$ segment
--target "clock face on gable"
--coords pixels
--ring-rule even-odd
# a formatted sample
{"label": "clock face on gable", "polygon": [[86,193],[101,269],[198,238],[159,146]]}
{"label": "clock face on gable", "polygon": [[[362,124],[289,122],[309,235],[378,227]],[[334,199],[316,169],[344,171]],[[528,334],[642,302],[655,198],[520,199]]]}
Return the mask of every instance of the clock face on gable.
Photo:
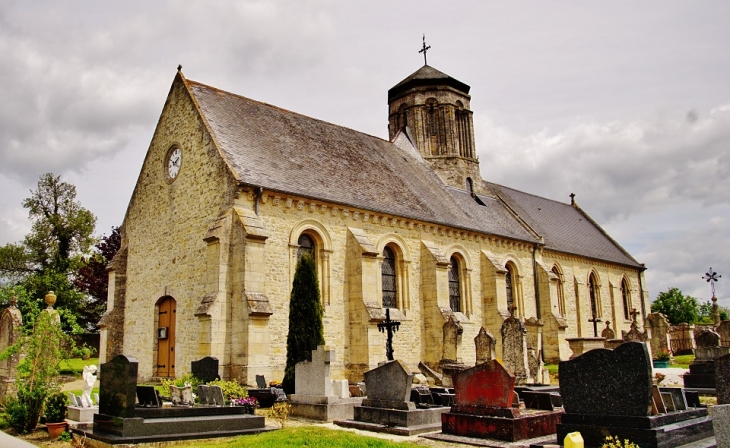
{"label": "clock face on gable", "polygon": [[167,176],[170,180],[174,180],[177,176],[181,168],[182,160],[182,150],[178,147],[174,147],[168,154],[166,166]]}

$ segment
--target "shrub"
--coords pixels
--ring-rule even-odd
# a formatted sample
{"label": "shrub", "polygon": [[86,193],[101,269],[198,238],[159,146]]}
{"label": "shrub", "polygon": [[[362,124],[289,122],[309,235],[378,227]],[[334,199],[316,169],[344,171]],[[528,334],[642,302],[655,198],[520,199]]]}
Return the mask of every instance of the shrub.
{"label": "shrub", "polygon": [[46,422],[57,423],[64,421],[66,414],[68,401],[65,393],[59,391],[51,395],[46,399],[44,415],[45,413]]}
{"label": "shrub", "polygon": [[286,423],[288,419],[291,414],[291,405],[286,402],[278,402],[273,405],[269,412],[269,417],[275,420],[280,424],[281,428],[284,428]]}
{"label": "shrub", "polygon": [[601,448],[641,448],[636,444],[627,439],[621,441],[618,436],[607,436],[604,443]]}
{"label": "shrub", "polygon": [[235,381],[216,380],[208,383],[208,385],[212,386],[216,385],[221,387],[224,397],[228,400],[239,398],[244,398],[248,397],[247,388]]}

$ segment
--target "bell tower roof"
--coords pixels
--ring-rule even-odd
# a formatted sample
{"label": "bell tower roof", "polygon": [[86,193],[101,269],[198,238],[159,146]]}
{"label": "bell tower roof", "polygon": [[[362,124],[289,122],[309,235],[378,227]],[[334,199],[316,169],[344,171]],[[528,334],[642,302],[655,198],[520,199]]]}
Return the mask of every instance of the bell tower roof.
{"label": "bell tower roof", "polygon": [[412,88],[421,87],[430,87],[445,86],[453,88],[459,92],[468,95],[470,86],[449,76],[442,72],[428,65],[424,65],[415,72],[397,84],[388,91],[388,100],[389,102],[400,97]]}

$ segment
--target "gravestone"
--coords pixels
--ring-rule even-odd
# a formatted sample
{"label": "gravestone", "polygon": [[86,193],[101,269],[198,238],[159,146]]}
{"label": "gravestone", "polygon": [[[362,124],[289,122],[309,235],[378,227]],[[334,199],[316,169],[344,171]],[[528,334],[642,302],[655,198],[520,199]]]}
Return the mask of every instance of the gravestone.
{"label": "gravestone", "polygon": [[337,420],[335,424],[346,427],[384,432],[401,435],[413,435],[436,431],[441,425],[441,414],[448,411],[448,407],[436,407],[424,409],[418,409],[415,403],[410,401],[413,375],[402,361],[395,360],[383,363],[376,368],[364,373],[367,396],[360,405],[354,406],[354,418],[350,420]]}
{"label": "gravestone", "polygon": [[476,364],[478,365],[497,358],[496,353],[496,346],[497,340],[492,334],[483,327],[481,327],[479,332],[474,340],[476,352]]}
{"label": "gravestone", "polygon": [[666,316],[661,313],[655,312],[647,315],[645,322],[645,328],[649,331],[650,335],[651,353],[656,355],[662,352],[667,352],[672,353],[671,349],[670,332],[671,326]]}
{"label": "gravestone", "polygon": [[162,404],[157,392],[154,386],[137,386],[136,390],[138,406],[147,407],[160,407]]}
{"label": "gravestone", "polygon": [[601,337],[607,340],[610,340],[615,339],[615,332],[610,327],[610,321],[608,320],[605,322],[606,326],[602,331],[601,333]]}
{"label": "gravestone", "polygon": [[721,346],[726,347],[730,347],[730,320],[726,320],[721,322],[716,328],[716,332],[720,335],[721,339]]}
{"label": "gravestone", "polygon": [[499,360],[492,360],[457,374],[455,378],[455,402],[448,413],[443,414],[442,435],[433,437],[441,440],[456,441],[455,437],[471,437],[485,439],[494,439],[513,442],[518,440],[531,439],[555,433],[562,410],[537,410],[521,411],[514,390],[516,378]]}
{"label": "gravestone", "polygon": [[179,387],[172,385],[169,386],[171,399],[173,405],[187,405],[189,406],[194,404],[192,385],[188,384],[183,387]]}
{"label": "gravestone", "polygon": [[225,401],[221,387],[216,385],[211,386],[205,385],[199,385],[197,390],[200,404],[210,406],[225,406]]}
{"label": "gravestone", "polygon": [[640,331],[638,325],[635,319],[631,325],[630,330],[627,332],[622,330],[622,338],[624,342],[647,342],[648,338],[648,334],[647,330]]}
{"label": "gravestone", "polygon": [[529,369],[526,337],[527,331],[524,324],[517,317],[511,316],[504,321],[500,331],[502,338],[502,359],[506,368],[514,373],[516,383],[521,385],[534,382],[529,373]]}
{"label": "gravestone", "polygon": [[219,368],[219,358],[207,356],[197,361],[191,361],[191,374],[205,384],[213,381],[220,380],[220,377],[218,372]]}
{"label": "gravestone", "polygon": [[362,400],[358,398],[350,398],[346,380],[338,380],[337,387],[339,396],[335,394],[330,374],[330,365],[335,359],[335,352],[321,345],[311,352],[311,361],[305,361],[295,364],[295,389],[296,393],[291,395],[290,400],[292,408],[292,415],[318,420],[329,421],[354,418],[354,405],[360,404]]}
{"label": "gravestone", "polygon": [[696,347],[694,336],[694,326],[687,323],[681,323],[670,328],[670,340],[672,351],[675,355],[680,355],[693,354]]}
{"label": "gravestone", "polygon": [[460,344],[461,336],[463,332],[463,328],[454,319],[451,315],[443,326],[443,345],[442,362],[459,362],[458,355],[458,348]]}
{"label": "gravestone", "polygon": [[713,389],[716,387],[715,366],[715,360],[730,353],[730,348],[720,346],[721,341],[719,333],[706,328],[695,333],[695,341],[696,345],[695,354],[695,358],[689,366],[689,372],[683,376],[684,387],[695,389],[700,388]]}
{"label": "gravestone", "polygon": [[[557,440],[563,440],[566,435],[573,432],[580,432],[587,446],[602,446],[607,434],[617,436],[621,440],[628,439],[640,446],[666,448],[679,446],[712,436],[712,423],[705,408],[681,410],[674,400],[672,393],[653,388],[651,357],[645,343],[627,342],[613,350],[599,349],[588,352],[572,360],[561,362],[559,366],[560,378],[560,391],[565,412],[557,429]],[[675,412],[662,407],[666,400],[671,402]],[[654,404],[658,415],[650,415]]]}
{"label": "gravestone", "polygon": [[715,376],[717,399],[717,404],[730,404],[730,354],[715,359]]}
{"label": "gravestone", "polygon": [[[0,315],[0,353],[17,342],[22,333],[22,316],[20,311],[17,307],[17,299],[13,295],[10,300],[9,307],[2,311]],[[14,386],[15,382],[15,369],[20,357],[16,354],[6,359],[0,360],[0,405],[5,403],[5,399],[6,395],[14,394],[15,390]]]}
{"label": "gravestone", "polygon": [[717,445],[718,448],[730,447],[730,404],[725,404],[719,405],[719,404],[710,408],[710,412],[714,429],[714,433]]}
{"label": "gravestone", "polygon": [[134,417],[135,405],[135,399],[137,391],[137,381],[138,365],[137,361],[134,357],[122,355],[118,355],[110,361],[100,365],[100,392],[99,413],[113,417],[130,418]]}
{"label": "gravestone", "polygon": [[255,377],[256,379],[257,387],[263,389],[267,388],[268,387],[264,376],[262,375],[256,375]]}

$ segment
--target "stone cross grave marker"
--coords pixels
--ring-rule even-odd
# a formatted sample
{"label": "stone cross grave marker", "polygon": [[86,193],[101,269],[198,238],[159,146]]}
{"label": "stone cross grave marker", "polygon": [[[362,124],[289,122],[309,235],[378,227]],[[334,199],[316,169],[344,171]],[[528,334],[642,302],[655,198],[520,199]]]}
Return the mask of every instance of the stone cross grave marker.
{"label": "stone cross grave marker", "polygon": [[207,356],[197,361],[191,361],[191,373],[194,377],[199,379],[204,383],[208,383],[212,381],[219,380],[220,378],[218,371],[219,367],[219,358]]}
{"label": "stone cross grave marker", "polygon": [[516,376],[509,372],[498,360],[494,359],[458,373],[454,376],[455,402],[460,405],[510,408],[513,404]]}
{"label": "stone cross grave marker", "polygon": [[648,416],[652,405],[652,369],[651,358],[645,344],[636,342],[630,342],[619,345],[615,350],[603,349],[591,350],[569,361],[561,361],[559,365],[560,377],[560,392],[566,413],[596,415],[637,416]]}
{"label": "stone cross grave marker", "polygon": [[517,384],[527,384],[530,380],[526,336],[527,331],[524,324],[518,318],[511,316],[505,320],[501,328],[502,342],[503,361],[506,368],[514,373]]}
{"label": "stone cross grave marker", "polygon": [[640,313],[634,308],[630,314],[632,317],[632,322],[630,328],[628,332],[622,330],[622,339],[626,342],[632,341],[641,342],[647,342],[648,336],[646,329],[642,333],[639,329],[637,318]]}
{"label": "stone cross grave marker", "polygon": [[394,361],[394,356],[393,358],[394,353],[392,341],[393,341],[393,334],[398,330],[401,323],[397,321],[392,321],[390,318],[390,309],[386,307],[386,317],[385,321],[377,324],[377,326],[380,332],[385,332],[387,336],[386,337],[386,356],[389,361]]}
{"label": "stone cross grave marker", "polygon": [[333,350],[328,350],[325,346],[319,345],[317,349],[312,351],[311,361],[304,361],[300,362],[295,365],[295,391],[297,395],[323,396],[328,397],[332,395],[332,383],[330,373],[330,363],[335,360],[335,354]]}
{"label": "stone cross grave marker", "polygon": [[134,418],[135,401],[137,385],[138,362],[134,357],[122,355],[118,355],[110,361],[100,365],[100,373],[99,412],[106,415],[124,418]]}
{"label": "stone cross grave marker", "polygon": [[410,394],[413,376],[402,362],[395,360],[383,364],[374,369],[364,373],[368,402],[380,401],[386,404],[394,403],[407,402],[410,400]]}
{"label": "stone cross grave marker", "polygon": [[497,341],[495,337],[483,327],[481,327],[479,333],[474,339],[476,351],[476,365],[481,364],[491,360],[496,359],[496,343]]}

